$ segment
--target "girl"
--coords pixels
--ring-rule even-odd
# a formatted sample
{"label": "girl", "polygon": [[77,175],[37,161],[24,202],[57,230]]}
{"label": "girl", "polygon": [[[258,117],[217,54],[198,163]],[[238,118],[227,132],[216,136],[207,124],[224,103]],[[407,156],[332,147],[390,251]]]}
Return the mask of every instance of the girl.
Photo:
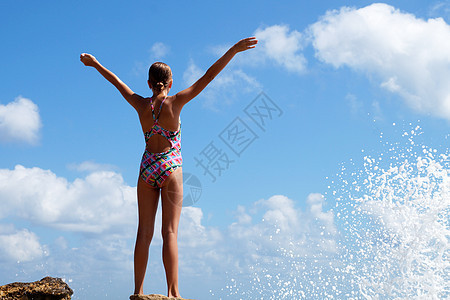
{"label": "girl", "polygon": [[171,68],[164,63],[156,62],[149,69],[148,85],[153,93],[152,97],[145,98],[136,94],[114,74],[99,63],[94,56],[85,53],[81,54],[80,59],[84,65],[94,67],[102,76],[116,87],[122,95],[137,111],[146,142],[146,148],[141,162],[139,179],[137,185],[138,207],[138,228],[134,256],[134,269],[135,287],[134,294],[143,294],[143,285],[148,259],[149,248],[153,235],[156,212],[160,194],[162,199],[162,227],[163,249],[163,262],[166,274],[168,297],[180,297],[178,286],[178,255],[177,236],[183,197],[181,144],[180,135],[180,114],[183,106],[195,97],[215,78],[237,53],[256,47],[257,41],[255,37],[251,37],[239,41],[211,66],[203,76],[190,87],[172,96],[167,96],[173,84]]}

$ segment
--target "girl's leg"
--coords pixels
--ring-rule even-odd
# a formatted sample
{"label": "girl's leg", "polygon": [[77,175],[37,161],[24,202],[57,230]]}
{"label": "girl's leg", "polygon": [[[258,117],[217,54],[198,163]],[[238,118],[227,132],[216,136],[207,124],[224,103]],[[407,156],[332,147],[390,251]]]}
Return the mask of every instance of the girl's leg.
{"label": "girl's leg", "polygon": [[143,294],[143,285],[148,259],[149,247],[153,236],[155,219],[158,203],[160,189],[152,187],[139,178],[137,187],[138,203],[138,215],[139,219],[138,224],[138,228],[134,256],[134,265],[135,287],[134,294]]}
{"label": "girl's leg", "polygon": [[162,205],[162,226],[163,248],[163,261],[165,269],[168,291],[168,297],[180,297],[178,286],[178,248],[177,241],[178,227],[181,213],[183,197],[183,186],[182,171],[180,167],[165,180],[161,189]]}

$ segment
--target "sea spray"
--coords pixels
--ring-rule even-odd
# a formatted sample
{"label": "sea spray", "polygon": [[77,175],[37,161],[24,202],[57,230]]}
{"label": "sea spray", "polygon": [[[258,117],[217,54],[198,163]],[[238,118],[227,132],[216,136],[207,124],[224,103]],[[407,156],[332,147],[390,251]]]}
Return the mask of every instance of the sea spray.
{"label": "sea spray", "polygon": [[417,127],[412,130],[404,131],[401,138],[395,143],[385,143],[387,151],[373,155],[364,156],[362,168],[351,170],[344,167],[339,180],[342,186],[333,193],[337,198],[336,211],[343,237],[347,241],[343,243],[342,260],[347,266],[354,270],[352,275],[357,284],[358,290],[361,298],[372,299],[384,298],[389,299],[441,299],[450,296],[450,259],[450,233],[449,220],[450,198],[449,153],[438,153],[437,150],[415,142],[415,138],[423,132]]}
{"label": "sea spray", "polygon": [[[387,141],[380,134],[381,151],[372,153],[365,152],[362,158],[342,164],[341,172],[332,178],[326,197],[327,203],[334,203],[335,207],[327,212],[333,215],[338,233],[330,235],[321,224],[317,224],[322,233],[313,232],[299,236],[293,235],[287,239],[278,225],[264,233],[276,251],[257,249],[254,261],[249,267],[247,273],[230,274],[230,283],[221,291],[225,299],[442,299],[450,296],[450,228],[449,223],[450,201],[450,166],[448,148],[441,150],[434,149],[417,140],[423,134],[420,127],[411,127],[397,135],[394,142]],[[322,246],[334,242],[334,250]]]}

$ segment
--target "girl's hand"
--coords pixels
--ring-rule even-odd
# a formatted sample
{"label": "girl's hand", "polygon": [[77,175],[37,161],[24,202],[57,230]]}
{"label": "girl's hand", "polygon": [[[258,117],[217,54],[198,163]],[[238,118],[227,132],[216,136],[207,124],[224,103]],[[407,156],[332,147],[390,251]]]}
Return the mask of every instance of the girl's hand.
{"label": "girl's hand", "polygon": [[258,41],[255,37],[250,37],[241,40],[232,47],[236,52],[236,53],[244,51],[250,49],[255,48]]}
{"label": "girl's hand", "polygon": [[80,61],[86,66],[94,66],[99,63],[98,62],[95,57],[90,54],[84,53],[83,52],[80,56]]}

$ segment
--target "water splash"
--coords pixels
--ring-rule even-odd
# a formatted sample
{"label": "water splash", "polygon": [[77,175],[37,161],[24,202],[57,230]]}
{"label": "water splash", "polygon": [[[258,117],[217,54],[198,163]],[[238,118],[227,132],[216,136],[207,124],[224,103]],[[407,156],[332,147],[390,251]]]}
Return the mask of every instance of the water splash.
{"label": "water splash", "polygon": [[320,251],[318,245],[313,245],[314,250],[318,250],[314,254],[303,242],[299,241],[278,241],[286,247],[281,247],[274,253],[260,254],[255,263],[249,267],[250,272],[244,276],[234,274],[229,283],[224,290],[227,292],[225,299],[336,299],[340,299],[343,292],[346,288],[342,276],[339,271],[340,263],[334,259],[334,254],[326,251]]}
{"label": "water splash", "polygon": [[338,217],[342,223],[343,235],[349,240],[343,249],[343,260],[347,266],[354,270],[353,275],[362,298],[372,299],[381,297],[392,299],[440,299],[450,295],[450,260],[450,229],[449,225],[450,193],[449,158],[448,153],[438,154],[437,150],[415,142],[415,138],[422,134],[419,126],[412,130],[403,132],[402,139],[394,144],[386,143],[387,151],[374,156],[365,156],[362,169],[348,172],[344,167],[340,177],[341,187],[336,192]]}
{"label": "water splash", "polygon": [[450,201],[450,166],[448,148],[443,153],[418,141],[422,133],[420,127],[410,128],[402,132],[395,142],[388,142],[380,135],[383,150],[375,154],[368,154],[359,161],[354,160],[342,166],[341,172],[333,179],[327,198],[329,202],[335,201],[333,212],[339,232],[335,237],[337,247],[336,251],[323,251],[326,248],[304,249],[322,243],[306,236],[302,242],[294,238],[288,241],[271,238],[280,232],[280,228],[274,228],[270,236],[272,241],[277,244],[277,251],[269,253],[260,251],[248,274],[233,274],[227,287],[222,290],[226,292],[226,299],[442,299],[450,296],[450,228],[449,223]]}

